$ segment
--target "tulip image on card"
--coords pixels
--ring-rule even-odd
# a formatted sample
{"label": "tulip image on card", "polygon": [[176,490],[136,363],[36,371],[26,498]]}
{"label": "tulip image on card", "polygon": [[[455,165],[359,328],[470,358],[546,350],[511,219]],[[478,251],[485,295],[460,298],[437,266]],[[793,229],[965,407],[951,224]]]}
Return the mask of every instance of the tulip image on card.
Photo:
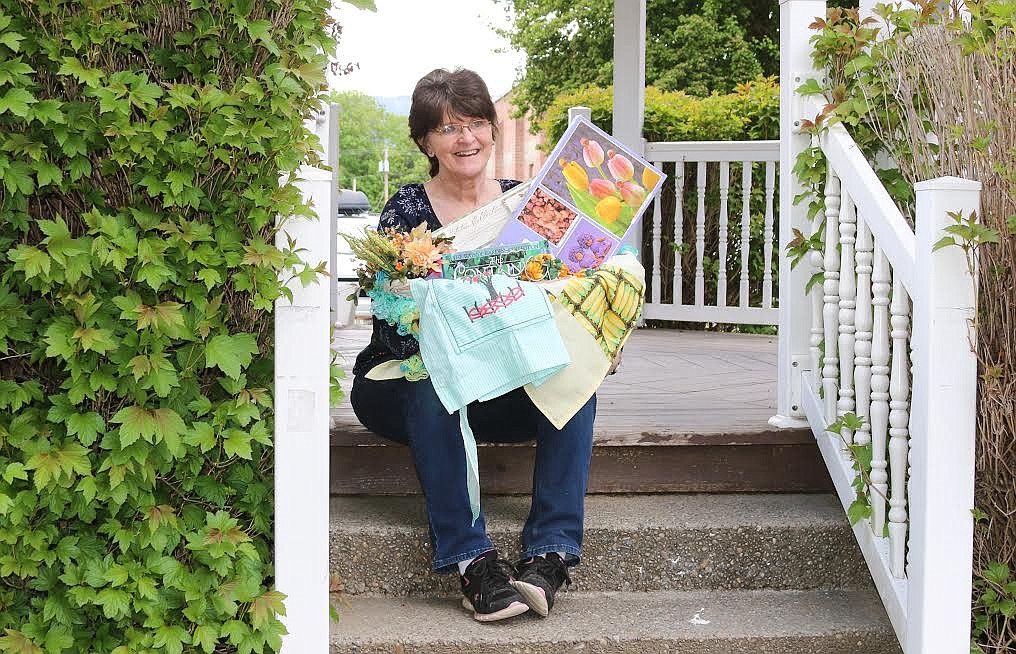
{"label": "tulip image on card", "polygon": [[[578,118],[570,125],[533,181],[531,189],[500,236],[500,243],[510,243],[540,237],[546,238],[552,243],[552,252],[561,259],[574,254],[583,264],[604,259],[596,249],[576,245],[580,236],[588,236],[594,224],[601,250],[614,252],[659,191],[665,175],[584,118]],[[545,217],[549,206],[557,210],[552,217]]]}
{"label": "tulip image on card", "polygon": [[569,139],[563,142],[555,161],[556,166],[548,171],[542,183],[555,194],[570,201],[575,208],[618,238],[622,238],[641,211],[647,198],[661,180],[662,175],[631,154],[624,152],[609,138],[599,135],[587,124],[578,124]]}

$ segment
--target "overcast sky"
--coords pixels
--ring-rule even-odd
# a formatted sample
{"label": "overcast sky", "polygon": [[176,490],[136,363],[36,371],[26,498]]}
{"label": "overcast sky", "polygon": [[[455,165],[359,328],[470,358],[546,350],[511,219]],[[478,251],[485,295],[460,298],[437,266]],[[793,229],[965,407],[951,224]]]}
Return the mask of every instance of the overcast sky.
{"label": "overcast sky", "polygon": [[377,12],[362,11],[342,2],[334,12],[344,29],[337,59],[359,63],[359,69],[348,75],[333,79],[331,86],[338,90],[358,90],[372,96],[393,96],[410,95],[418,79],[435,68],[468,67],[483,76],[495,100],[510,89],[524,57],[519,53],[496,53],[498,49],[508,49],[508,43],[494,32],[494,28],[506,26],[508,22],[503,6],[496,6],[493,0],[376,0]]}

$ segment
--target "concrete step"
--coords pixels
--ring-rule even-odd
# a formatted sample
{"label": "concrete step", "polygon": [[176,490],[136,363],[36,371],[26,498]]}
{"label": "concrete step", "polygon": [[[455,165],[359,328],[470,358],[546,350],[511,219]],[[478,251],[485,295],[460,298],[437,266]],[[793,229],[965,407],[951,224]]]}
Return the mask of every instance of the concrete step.
{"label": "concrete step", "polygon": [[538,618],[531,612],[501,622],[484,624],[476,622],[459,606],[459,598],[360,596],[334,599],[340,618],[331,628],[331,653],[519,654],[541,652],[581,652],[585,654],[603,654],[679,652],[683,654],[851,654],[897,654],[901,652],[875,591],[869,590],[799,591],[561,592],[549,618]]}
{"label": "concrete step", "polygon": [[[574,590],[637,591],[718,589],[774,589],[867,588],[872,581],[836,497],[824,494],[653,494],[647,495],[587,496],[582,565],[573,569]],[[399,595],[458,592],[456,576],[431,574],[429,537],[423,498],[412,497],[333,497],[331,501],[330,552],[332,575],[347,594],[376,593]],[[518,557],[518,537],[529,510],[529,497],[483,497],[489,535],[505,556]]]}
{"label": "concrete step", "polygon": [[[633,427],[628,433],[597,430],[589,476],[589,493],[648,492],[829,492],[833,487],[810,430],[762,430],[747,432],[702,434],[670,429]],[[371,434],[347,415],[333,411],[331,433],[330,490],[333,495],[362,494],[378,495],[420,493],[409,448]],[[481,487],[484,492],[503,494],[531,492],[536,443],[478,445]]]}

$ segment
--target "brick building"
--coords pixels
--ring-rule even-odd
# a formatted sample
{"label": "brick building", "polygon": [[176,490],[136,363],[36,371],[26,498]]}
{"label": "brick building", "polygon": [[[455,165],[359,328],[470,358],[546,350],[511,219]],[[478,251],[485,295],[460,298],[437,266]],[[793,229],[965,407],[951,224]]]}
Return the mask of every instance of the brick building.
{"label": "brick building", "polygon": [[488,166],[489,174],[496,178],[511,178],[525,181],[534,177],[546,160],[546,154],[536,148],[545,142],[544,135],[534,135],[529,132],[531,123],[529,114],[520,118],[511,118],[515,108],[511,101],[511,90],[494,103],[501,126],[499,138],[495,144]]}

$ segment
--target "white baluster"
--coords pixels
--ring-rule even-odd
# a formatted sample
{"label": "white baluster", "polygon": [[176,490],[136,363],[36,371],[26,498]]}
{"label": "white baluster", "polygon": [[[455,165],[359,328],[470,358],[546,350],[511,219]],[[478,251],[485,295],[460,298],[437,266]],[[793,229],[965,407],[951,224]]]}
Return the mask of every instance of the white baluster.
{"label": "white baluster", "polygon": [[752,161],[743,161],[742,166],[742,211],[741,234],[741,263],[739,295],[739,307],[749,307],[749,275],[750,229],[750,199],[752,179]]}
{"label": "white baluster", "polygon": [[854,353],[854,366],[855,412],[862,421],[862,427],[854,434],[854,442],[860,445],[866,445],[871,442],[870,405],[872,318],[871,282],[872,266],[872,236],[864,220],[857,215],[856,269],[857,281],[857,299],[854,317],[855,334]]}
{"label": "white baluster", "polygon": [[824,302],[823,319],[825,352],[823,372],[823,389],[825,416],[828,424],[836,420],[838,361],[839,266],[839,252],[838,241],[839,231],[840,187],[839,179],[830,169],[825,188],[825,207],[826,225],[824,237],[825,256],[824,261]]}
{"label": "white baluster", "polygon": [[874,250],[872,275],[873,313],[871,353],[870,403],[869,410],[870,435],[872,446],[872,461],[870,502],[872,507],[871,525],[874,533],[881,536],[884,530],[888,481],[886,454],[889,407],[889,362],[890,358],[889,339],[889,295],[891,284],[888,261],[876,243]]}
{"label": "white baluster", "polygon": [[[839,335],[838,350],[840,354],[840,378],[837,408],[837,416],[853,412],[855,407],[853,381],[854,365],[856,286],[854,249],[856,229],[856,219],[854,205],[845,187],[841,197],[841,210],[839,216],[839,227],[841,250],[839,288]],[[853,431],[845,427],[841,434],[848,443],[853,443]]]}
{"label": "white baluster", "polygon": [[696,250],[695,291],[695,306],[704,306],[704,269],[703,265],[704,259],[705,215],[706,167],[706,162],[699,160],[697,168],[697,204],[696,227]]}
{"label": "white baluster", "polygon": [[683,304],[683,232],[684,212],[683,208],[685,175],[685,163],[683,159],[675,163],[675,177],[674,181],[675,189],[674,237],[675,257],[673,275],[673,304],[677,306]]}
{"label": "white baluster", "polygon": [[[822,373],[821,346],[823,339],[823,285],[816,283],[811,289],[810,294],[812,305],[812,315],[809,342],[812,382],[814,388],[819,388],[822,380]],[[811,265],[813,274],[823,272],[823,253],[817,250],[812,250],[809,254],[809,261]],[[817,222],[821,223],[821,217]]]}
{"label": "white baluster", "polygon": [[717,296],[716,305],[721,307],[726,306],[727,275],[726,270],[728,226],[729,165],[729,161],[721,161],[720,166],[720,203],[719,226]]}
{"label": "white baluster", "polygon": [[774,197],[776,162],[769,161],[765,163],[765,207],[763,247],[764,260],[763,275],[763,308],[772,308],[773,298],[772,264],[774,231]]}
{"label": "white baluster", "polygon": [[[661,212],[661,194],[657,194],[654,203],[652,230],[652,254],[653,258],[652,281],[652,304],[659,304],[661,300],[661,263],[660,259],[661,239],[662,230],[661,225],[662,221]],[[654,162],[657,169],[662,169],[661,162]]]}
{"label": "white baluster", "polygon": [[[905,577],[905,562],[907,527],[907,469],[909,461],[909,429],[910,365],[908,353],[909,319],[910,305],[906,290],[897,277],[893,282],[893,293],[890,308],[891,317],[892,363],[889,392],[890,396],[889,429],[890,478],[891,488],[889,517],[890,559],[893,575],[899,578]],[[966,344],[957,344],[962,348]]]}

